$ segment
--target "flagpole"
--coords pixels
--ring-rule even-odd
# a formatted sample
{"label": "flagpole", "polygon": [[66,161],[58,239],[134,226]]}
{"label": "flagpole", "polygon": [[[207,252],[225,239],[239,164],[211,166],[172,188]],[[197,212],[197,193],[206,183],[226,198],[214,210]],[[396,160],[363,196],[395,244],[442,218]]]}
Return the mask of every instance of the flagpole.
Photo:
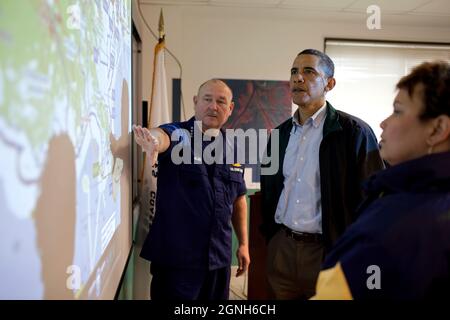
{"label": "flagpole", "polygon": [[[158,39],[158,44],[155,48],[154,53],[154,59],[153,68],[151,98],[150,103],[150,107],[147,114],[147,128],[150,129],[152,124],[151,119],[154,101],[153,102],[155,83],[156,65],[157,55],[160,49],[161,51],[163,46],[164,48],[165,42],[164,44],[165,38],[164,24],[163,11],[161,7],[158,25],[159,38]],[[146,153],[142,156],[144,157],[143,162],[140,178],[141,183],[143,182],[144,178],[146,163]]]}
{"label": "flagpole", "polygon": [[149,129],[151,125],[151,119],[152,111],[154,103],[153,99],[153,95],[155,83],[156,60],[157,54],[158,52],[164,48],[165,44],[165,38],[164,23],[163,12],[161,7],[160,14],[158,25],[159,37],[158,41],[158,45],[155,47],[153,76],[152,83],[152,94],[150,104],[150,109],[148,113],[148,120],[147,122]]}
{"label": "flagpole", "polygon": [[[150,285],[149,263],[139,258],[139,252],[144,245],[145,240],[150,230],[156,211],[157,177],[157,166],[146,168],[147,159],[147,155],[144,154],[143,165],[141,170],[140,189],[140,208],[135,235],[135,266],[134,285],[136,289],[136,293],[138,297],[148,299],[150,291],[149,285]],[[150,96],[150,105],[147,118],[147,128],[155,128],[163,124],[170,122],[170,109],[167,94],[167,82],[165,66],[165,39],[163,14],[161,10],[158,26],[159,36],[158,41],[154,47],[153,69]]]}
{"label": "flagpole", "polygon": [[159,37],[159,42],[160,42],[164,41],[165,37],[164,24],[163,11],[161,7],[159,21],[158,25]]}

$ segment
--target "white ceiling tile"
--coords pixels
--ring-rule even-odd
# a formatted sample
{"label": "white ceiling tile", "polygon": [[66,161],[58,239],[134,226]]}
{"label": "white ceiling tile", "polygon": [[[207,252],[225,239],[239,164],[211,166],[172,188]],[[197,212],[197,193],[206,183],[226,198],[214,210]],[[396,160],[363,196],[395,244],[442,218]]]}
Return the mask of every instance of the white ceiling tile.
{"label": "white ceiling tile", "polygon": [[281,1],[279,0],[210,0],[208,1],[212,4],[224,4],[228,5],[233,4],[245,6],[252,5],[259,5],[263,6],[272,5],[276,5]]}
{"label": "white ceiling tile", "polygon": [[342,9],[348,6],[354,2],[356,0],[342,0],[338,1],[334,0],[317,0],[313,1],[309,0],[283,0],[280,4],[281,7],[304,8],[329,8]]}
{"label": "white ceiling tile", "polygon": [[450,16],[450,1],[446,0],[435,0],[433,1],[428,3],[420,7],[413,11],[414,13],[433,14],[443,15]]}
{"label": "white ceiling tile", "polygon": [[163,0],[165,1],[169,1],[183,3],[207,3],[210,1],[208,0]]}
{"label": "white ceiling tile", "polygon": [[[417,23],[433,25],[437,24],[448,26],[450,22],[442,21],[442,18],[450,17],[450,0],[139,0],[142,4],[159,5],[190,6],[202,6],[211,7],[216,6],[264,8],[303,10],[311,12],[319,12],[332,14],[336,15],[366,12],[367,8],[371,5],[379,5],[382,14],[400,17],[408,17],[415,16]],[[419,16],[427,17],[426,20],[420,22]]]}
{"label": "white ceiling tile", "polygon": [[281,0],[210,0],[209,3],[210,6],[221,6],[241,8],[265,8],[274,9],[278,8],[278,4]]}
{"label": "white ceiling tile", "polygon": [[391,13],[408,12],[420,6],[425,4],[431,0],[369,0],[356,0],[352,5],[347,8],[347,10],[352,11],[366,11],[367,7],[371,5],[375,5],[379,6],[381,10],[381,14],[386,13]]}
{"label": "white ceiling tile", "polygon": [[149,4],[168,5],[207,5],[209,1],[210,0],[137,0],[144,4]]}

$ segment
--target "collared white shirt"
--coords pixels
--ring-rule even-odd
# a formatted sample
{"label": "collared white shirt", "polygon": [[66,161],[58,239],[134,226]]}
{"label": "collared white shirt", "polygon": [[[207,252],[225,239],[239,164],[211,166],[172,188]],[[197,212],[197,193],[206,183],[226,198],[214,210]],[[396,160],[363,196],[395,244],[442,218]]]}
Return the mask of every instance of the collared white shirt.
{"label": "collared white shirt", "polygon": [[283,166],[284,186],[279,199],[275,215],[275,222],[283,224],[293,230],[301,232],[318,233],[322,233],[322,226],[320,180],[319,153],[320,146],[323,136],[323,127],[326,116],[326,103],[301,126],[294,114],[293,125],[285,155]]}

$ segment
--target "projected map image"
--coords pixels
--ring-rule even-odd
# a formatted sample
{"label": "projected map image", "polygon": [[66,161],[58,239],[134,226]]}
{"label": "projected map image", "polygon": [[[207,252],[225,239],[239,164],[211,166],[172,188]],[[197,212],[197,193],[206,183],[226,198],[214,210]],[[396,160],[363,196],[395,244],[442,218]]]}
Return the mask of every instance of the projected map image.
{"label": "projected map image", "polygon": [[[100,298],[110,270],[119,263],[116,256],[119,249],[111,243],[121,227],[129,204],[129,151],[131,91],[131,0],[84,0],[74,1],[32,0],[27,1],[1,0],[0,5],[0,274],[0,299],[49,299]],[[107,254],[108,249],[114,250],[113,254]]]}

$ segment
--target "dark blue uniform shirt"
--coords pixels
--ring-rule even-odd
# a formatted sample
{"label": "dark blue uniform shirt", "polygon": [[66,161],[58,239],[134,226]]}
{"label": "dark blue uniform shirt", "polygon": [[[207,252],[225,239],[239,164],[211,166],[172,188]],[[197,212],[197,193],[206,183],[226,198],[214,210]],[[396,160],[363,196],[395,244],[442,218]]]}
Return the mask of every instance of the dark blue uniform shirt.
{"label": "dark blue uniform shirt", "polygon": [[[198,164],[203,152],[194,155],[194,117],[185,122],[167,124],[160,126],[171,138],[173,132],[177,137],[177,141],[171,141],[169,149],[158,155],[158,175],[155,218],[141,252],[141,257],[161,265],[173,267],[203,269],[211,270],[231,265],[232,228],[231,219],[234,201],[240,196],[247,192],[243,178],[243,167],[238,164],[226,164],[226,151],[219,155],[223,162],[206,165],[204,161]],[[191,164],[181,163],[176,165],[172,160],[172,153],[185,156],[180,150],[182,146],[187,146],[191,154],[187,157]],[[212,142],[205,142],[201,144],[203,150]],[[226,142],[224,131],[221,130],[224,146]]]}

